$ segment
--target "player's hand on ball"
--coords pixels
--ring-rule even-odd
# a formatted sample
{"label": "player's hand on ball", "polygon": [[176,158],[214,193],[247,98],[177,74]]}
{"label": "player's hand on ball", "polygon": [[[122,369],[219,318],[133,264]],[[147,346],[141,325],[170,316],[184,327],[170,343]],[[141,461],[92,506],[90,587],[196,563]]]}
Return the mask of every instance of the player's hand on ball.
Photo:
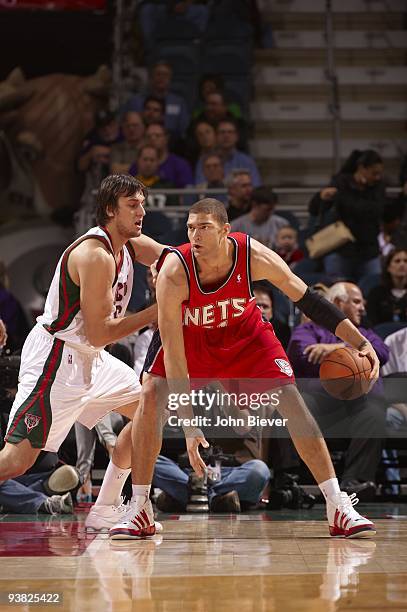
{"label": "player's hand on ball", "polygon": [[199,452],[199,446],[201,445],[205,448],[209,448],[209,444],[206,440],[201,430],[197,429],[196,428],[195,432],[190,431],[185,431],[187,450],[190,463],[196,474],[201,478],[204,474],[206,469],[206,465],[201,456]]}
{"label": "player's hand on ball", "polygon": [[379,375],[380,363],[376,353],[373,347],[369,341],[365,340],[358,348],[360,356],[366,356],[370,363],[372,367],[371,374],[370,372],[369,378],[370,380],[377,379]]}

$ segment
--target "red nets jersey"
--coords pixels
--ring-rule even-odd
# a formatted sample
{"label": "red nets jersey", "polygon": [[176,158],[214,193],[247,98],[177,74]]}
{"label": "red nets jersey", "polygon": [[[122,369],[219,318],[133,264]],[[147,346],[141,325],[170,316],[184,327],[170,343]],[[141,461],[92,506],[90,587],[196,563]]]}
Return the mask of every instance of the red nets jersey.
{"label": "red nets jersey", "polygon": [[[220,379],[231,378],[280,378],[280,384],[293,382],[293,374],[285,352],[275,334],[271,324],[263,320],[260,310],[257,306],[251,287],[250,264],[250,237],[242,233],[231,233],[228,238],[234,244],[234,256],[232,266],[227,277],[216,286],[202,286],[199,279],[198,268],[189,243],[176,248],[168,248],[160,258],[158,269],[160,269],[165,258],[171,252],[178,256],[184,268],[189,288],[189,299],[183,303],[182,309],[184,344],[190,378]],[[165,377],[164,357],[159,334],[156,334],[149,349],[144,370]]]}

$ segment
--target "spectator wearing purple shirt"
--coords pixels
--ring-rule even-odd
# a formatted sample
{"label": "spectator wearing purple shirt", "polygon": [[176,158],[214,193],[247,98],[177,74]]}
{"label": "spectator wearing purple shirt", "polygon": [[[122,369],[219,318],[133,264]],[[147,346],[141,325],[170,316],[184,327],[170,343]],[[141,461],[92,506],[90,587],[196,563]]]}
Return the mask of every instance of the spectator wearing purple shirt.
{"label": "spectator wearing purple shirt", "polygon": [[[168,145],[168,134],[164,126],[158,123],[151,123],[147,128],[145,134],[146,142],[152,146],[157,150],[159,158],[159,175],[162,180],[169,181],[177,188],[182,188],[193,183],[193,174],[190,164],[183,158],[175,154],[169,152]],[[137,175],[137,168],[135,163],[129,168],[129,173],[133,175]]]}
{"label": "spectator wearing purple shirt", "polygon": [[[298,379],[305,378],[317,379],[310,385],[305,384],[304,399],[320,426],[325,438],[350,438],[350,443],[345,455],[345,465],[341,486],[342,490],[353,490],[361,500],[367,501],[374,497],[376,472],[381,458],[382,439],[385,435],[385,410],[382,397],[374,392],[349,401],[336,399],[324,392],[319,382],[319,366],[322,360],[333,351],[345,345],[332,333],[312,322],[306,322],[293,330],[287,354]],[[327,296],[351,321],[371,343],[376,352],[381,365],[387,362],[389,354],[388,346],[371,330],[360,327],[361,319],[365,311],[363,297],[359,288],[352,283],[340,282],[332,286],[329,290]]]}

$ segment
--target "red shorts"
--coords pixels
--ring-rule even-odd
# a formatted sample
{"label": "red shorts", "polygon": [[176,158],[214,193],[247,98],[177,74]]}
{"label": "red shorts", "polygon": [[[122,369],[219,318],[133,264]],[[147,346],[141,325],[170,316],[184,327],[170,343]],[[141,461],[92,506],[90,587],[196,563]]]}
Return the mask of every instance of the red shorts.
{"label": "red shorts", "polygon": [[[295,382],[294,374],[285,352],[273,329],[272,324],[261,321],[256,327],[249,330],[240,325],[216,329],[209,329],[199,328],[193,331],[184,328],[184,343],[189,375],[192,388],[198,388],[203,386],[203,381],[221,380],[224,385],[226,381],[239,380],[247,386],[261,386],[262,390],[274,388]],[[154,335],[147,354],[143,371],[160,376],[165,378],[164,353],[158,331]]]}

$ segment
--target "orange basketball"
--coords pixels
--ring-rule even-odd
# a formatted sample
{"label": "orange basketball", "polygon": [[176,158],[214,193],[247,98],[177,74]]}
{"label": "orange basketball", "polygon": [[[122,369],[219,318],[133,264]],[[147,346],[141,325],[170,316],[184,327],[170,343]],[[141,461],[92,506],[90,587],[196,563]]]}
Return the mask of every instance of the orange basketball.
{"label": "orange basketball", "polygon": [[333,397],[344,400],[348,400],[355,399],[365,394],[370,390],[371,384],[369,377],[371,370],[371,364],[367,357],[359,355],[359,351],[350,347],[343,347],[335,350],[325,357],[321,363],[319,373],[322,386]]}

